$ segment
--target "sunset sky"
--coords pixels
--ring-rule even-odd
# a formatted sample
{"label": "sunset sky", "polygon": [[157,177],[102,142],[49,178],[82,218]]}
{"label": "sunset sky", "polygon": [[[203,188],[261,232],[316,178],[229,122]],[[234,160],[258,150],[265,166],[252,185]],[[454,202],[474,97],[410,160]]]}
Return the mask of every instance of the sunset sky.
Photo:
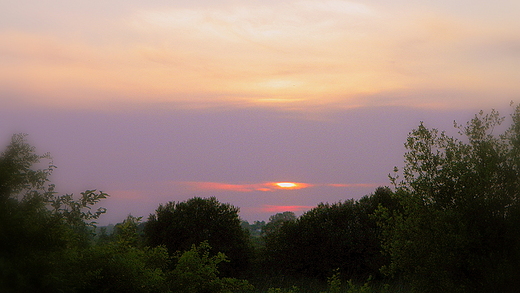
{"label": "sunset sky", "polygon": [[[185,200],[195,196],[214,196],[241,208],[241,217],[247,220],[266,220],[274,213],[290,210],[300,214],[321,202],[335,202],[371,193],[378,186],[389,184],[387,176],[395,166],[402,166],[403,144],[408,133],[422,121],[428,126],[452,131],[453,120],[463,123],[479,110],[501,109],[506,116],[510,111],[509,102],[520,100],[520,0],[481,1],[371,0],[363,1],[317,0],[271,1],[224,1],[220,0],[166,1],[107,0],[77,1],[0,0],[0,139],[4,145],[13,133],[25,131],[40,153],[51,152],[57,167],[53,179],[61,192],[76,193],[85,189],[100,189],[112,195],[102,204],[109,210],[99,223],[119,222],[129,213],[146,218],[161,202]],[[296,182],[295,186],[281,187],[277,182]]]}

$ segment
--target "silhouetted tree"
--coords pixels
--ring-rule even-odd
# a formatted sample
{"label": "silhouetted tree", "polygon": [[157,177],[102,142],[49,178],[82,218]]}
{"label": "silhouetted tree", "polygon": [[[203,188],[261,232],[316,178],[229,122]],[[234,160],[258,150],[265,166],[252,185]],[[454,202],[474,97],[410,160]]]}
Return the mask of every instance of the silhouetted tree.
{"label": "silhouetted tree", "polygon": [[295,221],[287,221],[276,231],[266,235],[266,252],[269,262],[278,270],[279,274],[300,275],[311,277],[318,277],[324,279],[332,274],[333,270],[339,268],[342,276],[346,278],[365,279],[370,275],[377,276],[380,267],[386,263],[386,259],[381,253],[380,241],[378,237],[380,232],[375,219],[371,216],[379,205],[389,206],[392,210],[395,205],[392,198],[392,192],[387,188],[378,188],[373,195],[367,196],[358,201],[350,200],[333,204],[323,203],[305,213]]}
{"label": "silhouetted tree", "polygon": [[212,253],[222,252],[230,258],[230,263],[222,264],[222,273],[236,275],[247,267],[251,254],[251,246],[249,240],[248,232],[241,227],[241,223],[238,213],[238,208],[226,203],[221,203],[215,198],[202,198],[196,197],[183,202],[170,202],[165,205],[160,205],[154,214],[150,214],[144,230],[147,243],[152,246],[165,245],[170,253],[189,250],[192,245],[197,245],[206,240],[212,248]]}
{"label": "silhouetted tree", "polygon": [[228,260],[225,254],[219,252],[215,255],[210,256],[210,247],[206,240],[199,245],[192,245],[191,249],[180,254],[176,257],[177,261],[177,265],[173,271],[168,274],[173,292],[200,293],[230,293],[238,291],[241,292],[249,292],[253,290],[253,286],[247,281],[233,278],[223,278],[219,277],[219,267]]}
{"label": "silhouetted tree", "polygon": [[69,277],[75,281],[73,285],[74,292],[130,292],[134,293],[169,292],[169,283],[166,277],[172,262],[166,248],[162,246],[152,248],[142,247],[141,236],[138,232],[140,218],[129,215],[125,220],[114,227],[114,234],[112,238],[76,252],[72,262],[76,271],[71,272]]}
{"label": "silhouetted tree", "polygon": [[457,125],[460,131],[461,140],[434,129],[428,129],[422,124],[410,133],[405,144],[407,150],[402,182],[397,176],[393,179],[402,208],[392,212],[383,208],[379,211],[380,223],[384,229],[383,238],[384,248],[391,258],[391,263],[384,270],[391,276],[402,278],[417,292],[517,292],[520,272],[520,109],[517,106],[510,128],[500,135],[492,134],[504,120],[496,111],[486,114],[480,111],[465,127]]}
{"label": "silhouetted tree", "polygon": [[265,235],[270,235],[268,234],[276,233],[286,222],[295,221],[297,218],[293,212],[287,211],[286,212],[280,213],[270,216],[269,221],[262,229],[262,233]]}
{"label": "silhouetted tree", "polygon": [[[54,185],[50,183],[48,177],[54,169],[49,155],[37,155],[34,148],[27,143],[25,135],[19,134],[13,136],[10,144],[0,156],[0,292],[53,292],[66,291],[74,287],[67,275],[66,271],[71,269],[70,258],[75,250],[87,247],[91,236],[91,222],[105,211],[100,209],[93,213],[89,209],[107,194],[92,190],[83,192],[79,200],[73,199],[72,195],[55,196]],[[34,166],[42,160],[48,160],[47,168],[39,169]]]}

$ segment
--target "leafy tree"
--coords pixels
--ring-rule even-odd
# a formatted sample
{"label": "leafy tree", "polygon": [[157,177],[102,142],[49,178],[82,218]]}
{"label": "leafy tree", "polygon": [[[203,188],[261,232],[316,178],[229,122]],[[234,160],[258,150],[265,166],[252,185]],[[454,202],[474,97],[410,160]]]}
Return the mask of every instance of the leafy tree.
{"label": "leafy tree", "polygon": [[271,234],[277,232],[284,224],[284,223],[292,221],[296,221],[297,218],[293,212],[287,211],[286,212],[280,213],[270,216],[269,221],[262,229],[262,233],[265,235]]}
{"label": "leafy tree", "polygon": [[[10,144],[0,156],[0,292],[56,292],[67,288],[68,282],[61,269],[69,263],[69,250],[87,246],[89,242],[91,221],[99,217],[105,211],[101,208],[92,214],[90,207],[108,195],[93,190],[84,192],[79,200],[75,201],[71,195],[55,196],[54,185],[50,183],[48,177],[54,169],[49,154],[37,155],[34,148],[27,143],[25,135],[19,134],[13,136]],[[42,160],[48,160],[47,167],[42,169],[34,168]]]}
{"label": "leafy tree", "polygon": [[220,252],[210,257],[210,246],[206,240],[197,246],[193,244],[191,249],[181,254],[177,257],[177,263],[175,268],[170,274],[171,281],[174,292],[201,293],[209,292],[214,293],[230,293],[238,291],[242,292],[246,291],[250,291],[254,288],[245,280],[241,280],[233,278],[219,278],[218,266],[222,263],[229,261],[225,255]]}
{"label": "leafy tree", "polygon": [[324,293],[340,293],[341,291],[341,282],[339,270],[335,270],[334,274],[331,277],[327,278],[328,289],[327,292],[321,292]]}
{"label": "leafy tree", "polygon": [[262,235],[262,231],[266,224],[265,221],[256,221],[255,220],[253,224],[251,224],[250,225],[248,221],[242,221],[241,224],[242,229],[243,229],[249,232],[250,240],[252,247],[252,248],[255,253],[256,257],[258,257],[258,253],[265,245]]}
{"label": "leafy tree", "polygon": [[77,267],[78,272],[72,272],[69,278],[76,280],[71,285],[75,292],[137,292],[141,293],[158,292],[170,292],[169,285],[167,281],[167,273],[172,262],[165,247],[161,246],[151,248],[142,246],[138,229],[140,218],[129,215],[123,222],[116,225],[113,241],[91,246],[89,248],[77,251],[72,259],[73,267]]}
{"label": "leafy tree", "polygon": [[223,265],[221,269],[224,274],[237,275],[247,267],[251,254],[251,247],[247,231],[241,228],[238,213],[238,208],[226,203],[221,203],[215,198],[202,198],[196,197],[183,202],[170,202],[165,205],[160,205],[154,214],[150,215],[144,230],[147,243],[152,246],[165,245],[170,253],[173,254],[178,251],[187,251],[193,246],[207,240],[211,248],[211,253],[216,254],[220,251],[229,257],[230,262]]}
{"label": "leafy tree", "polygon": [[139,234],[138,229],[142,217],[135,217],[129,214],[126,219],[121,223],[115,225],[114,230],[114,234],[118,242],[125,246],[137,247],[141,247],[143,243],[142,237],[143,236]]}
{"label": "leafy tree", "polygon": [[300,292],[298,287],[296,286],[292,286],[292,287],[287,289],[277,288],[269,288],[267,292],[268,293],[298,293]]}
{"label": "leafy tree", "polygon": [[384,268],[387,274],[404,279],[417,292],[513,292],[520,277],[520,205],[519,200],[520,172],[520,108],[517,107],[510,127],[500,135],[492,134],[504,120],[495,110],[488,114],[481,112],[464,126],[457,125],[461,139],[452,137],[435,129],[428,129],[422,124],[410,133],[406,143],[405,163],[402,180],[396,175],[392,179],[396,187],[396,194],[402,208],[391,211],[383,208],[379,210],[380,224],[383,228],[383,242],[385,250],[391,258],[391,263]]}
{"label": "leafy tree", "polygon": [[375,219],[370,216],[381,204],[393,210],[392,192],[387,188],[378,188],[373,195],[365,197],[358,201],[350,200],[333,204],[320,204],[315,208],[307,212],[295,221],[288,221],[276,231],[265,236],[266,246],[267,262],[281,274],[287,274],[295,276],[301,275],[309,277],[317,277],[324,279],[338,267],[345,278],[366,279],[370,275],[377,275],[380,267],[386,263],[386,258],[380,253],[381,249],[379,235],[380,230],[377,226]]}
{"label": "leafy tree", "polygon": [[264,228],[266,224],[265,221],[254,221],[253,224],[249,224],[249,222],[243,220],[241,223],[241,227],[244,229],[249,231],[250,235],[251,236],[258,237],[256,236],[261,236],[263,228]]}

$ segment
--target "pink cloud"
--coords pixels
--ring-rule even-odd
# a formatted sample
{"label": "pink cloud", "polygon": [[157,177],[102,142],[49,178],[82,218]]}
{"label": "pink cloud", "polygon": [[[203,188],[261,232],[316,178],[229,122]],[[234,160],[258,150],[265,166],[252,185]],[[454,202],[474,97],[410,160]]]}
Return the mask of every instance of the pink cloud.
{"label": "pink cloud", "polygon": [[256,188],[254,184],[233,184],[213,182],[186,182],[185,184],[195,189],[200,190],[224,190],[242,192],[249,192],[255,190]]}
{"label": "pink cloud", "polygon": [[185,182],[181,183],[197,190],[223,190],[241,192],[263,191],[266,192],[278,190],[290,190],[308,188],[315,185],[304,183],[293,182],[294,186],[286,187],[281,186],[278,184],[276,184],[280,182],[270,182],[250,184],[236,184],[213,182]]}
{"label": "pink cloud", "polygon": [[326,186],[343,188],[364,187],[375,187],[376,184],[355,183],[353,184],[316,184],[297,182],[285,182],[268,182],[260,183],[238,184],[215,182],[179,182],[174,184],[180,184],[199,191],[216,191],[220,190],[225,191],[246,192],[259,191],[270,192],[278,190],[293,190],[309,188],[317,186]]}
{"label": "pink cloud", "polygon": [[310,206],[290,205],[263,205],[260,209],[261,212],[277,213],[282,212],[288,211],[293,212],[298,212],[308,210],[313,208],[316,206]]}

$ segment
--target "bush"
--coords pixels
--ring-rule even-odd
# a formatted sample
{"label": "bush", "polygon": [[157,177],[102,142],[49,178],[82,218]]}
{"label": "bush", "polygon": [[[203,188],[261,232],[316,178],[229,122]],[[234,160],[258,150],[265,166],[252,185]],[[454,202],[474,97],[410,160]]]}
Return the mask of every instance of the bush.
{"label": "bush", "polygon": [[191,249],[181,254],[177,258],[177,263],[174,270],[169,273],[169,278],[173,292],[200,293],[230,293],[240,291],[252,291],[254,287],[245,280],[241,280],[233,278],[219,278],[218,264],[229,261],[223,253],[218,253],[210,257],[210,247],[207,242],[203,242],[198,246],[193,245]]}

